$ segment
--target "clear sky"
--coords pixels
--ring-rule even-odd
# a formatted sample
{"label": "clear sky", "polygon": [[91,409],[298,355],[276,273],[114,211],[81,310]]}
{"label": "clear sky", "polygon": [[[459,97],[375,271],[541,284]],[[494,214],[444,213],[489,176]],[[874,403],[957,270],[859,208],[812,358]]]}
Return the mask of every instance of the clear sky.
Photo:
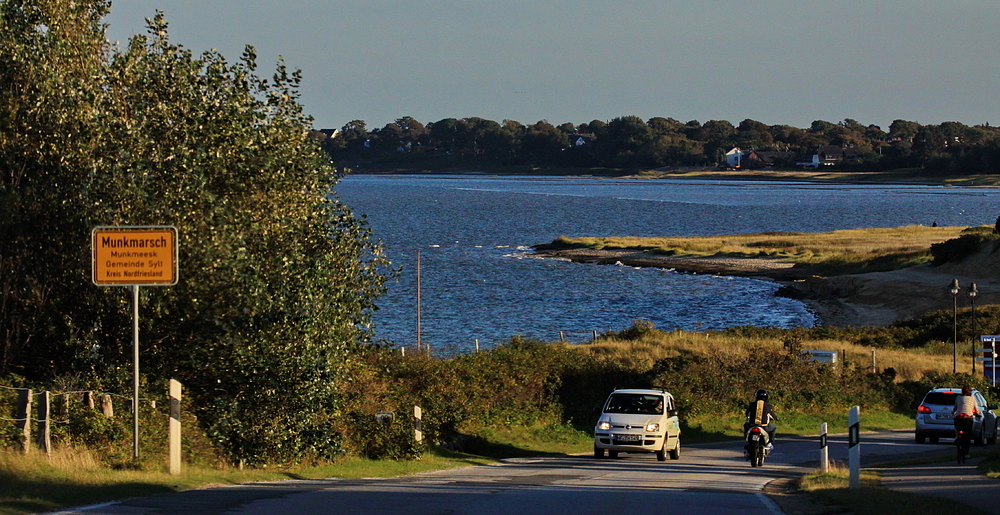
{"label": "clear sky", "polygon": [[848,118],[887,129],[894,118],[928,124],[956,121],[971,125],[1000,122],[1000,5],[991,0],[338,0],[115,0],[108,18],[110,40],[125,42],[131,35],[145,32],[145,21],[158,9],[165,12],[171,40],[198,53],[213,48],[235,62],[247,43],[256,48],[260,73],[269,77],[280,54],[289,67],[303,70],[302,102],[318,128],[339,128],[353,119],[365,120],[370,130],[407,115],[425,123],[447,118],[480,117],[498,121],[580,123],[629,115],[671,117],[681,121],[723,119],[736,124],[745,119],[806,128],[815,120],[838,122]]}

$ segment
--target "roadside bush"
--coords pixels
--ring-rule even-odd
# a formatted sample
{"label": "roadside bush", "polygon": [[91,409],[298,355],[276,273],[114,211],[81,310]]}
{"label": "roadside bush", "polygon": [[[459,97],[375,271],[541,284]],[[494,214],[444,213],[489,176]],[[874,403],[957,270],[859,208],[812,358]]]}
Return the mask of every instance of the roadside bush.
{"label": "roadside bush", "polygon": [[107,448],[131,438],[132,431],[130,425],[126,422],[125,417],[107,418],[100,411],[88,408],[80,404],[75,404],[69,409],[68,425],[62,433],[64,441],[72,443],[81,443],[91,449]]}
{"label": "roadside bush", "polygon": [[424,450],[424,446],[416,442],[413,436],[414,429],[410,415],[412,411],[400,410],[390,417],[380,420],[373,415],[352,413],[348,417],[353,437],[346,447],[355,454],[371,459],[384,459],[401,460],[414,459],[420,456]]}
{"label": "roadside bush", "polygon": [[[901,320],[884,327],[868,329],[854,341],[859,345],[881,348],[915,348],[924,347],[932,342],[949,342],[955,337],[955,314],[950,310],[938,310],[914,319]],[[984,334],[994,334],[991,332],[1000,328],[1000,306],[983,306],[976,310],[977,332]],[[970,309],[964,308],[958,312],[958,338],[960,342],[972,340],[978,338],[978,334],[973,334]]]}
{"label": "roadside bush", "polygon": [[461,426],[527,425],[540,420],[561,420],[564,416],[559,396],[565,372],[579,367],[586,358],[567,345],[515,337],[509,342],[483,352],[440,360],[419,356],[394,358],[386,362],[397,392],[422,407],[424,414],[424,429],[429,438],[451,438],[461,431]]}
{"label": "roadside bush", "polygon": [[793,344],[782,351],[749,345],[743,352],[705,356],[685,355],[658,361],[651,373],[654,382],[664,385],[677,397],[679,406],[683,412],[692,414],[711,413],[741,413],[756,389],[763,388],[769,390],[773,402],[784,410],[806,413],[822,411],[831,407],[839,408],[856,404],[870,404],[894,406],[899,392],[891,377],[866,373],[863,369],[851,368],[839,372],[833,367],[816,362],[803,360]]}
{"label": "roadside bush", "polygon": [[996,250],[996,242],[1000,239],[1000,235],[995,232],[993,227],[972,227],[964,230],[958,238],[953,239],[931,245],[931,253],[933,257],[932,264],[936,266],[946,263],[959,261],[989,246]]}

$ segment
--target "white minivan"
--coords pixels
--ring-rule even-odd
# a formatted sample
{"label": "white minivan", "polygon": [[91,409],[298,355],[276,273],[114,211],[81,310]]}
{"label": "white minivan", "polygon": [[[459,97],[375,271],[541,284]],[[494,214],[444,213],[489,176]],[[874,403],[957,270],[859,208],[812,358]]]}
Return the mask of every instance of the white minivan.
{"label": "white minivan", "polygon": [[655,453],[658,461],[665,461],[668,454],[672,460],[680,459],[681,446],[680,439],[680,429],[674,397],[669,393],[659,389],[620,389],[611,393],[604,405],[594,433],[594,458],[603,458],[606,452],[610,458],[616,458],[621,453]]}

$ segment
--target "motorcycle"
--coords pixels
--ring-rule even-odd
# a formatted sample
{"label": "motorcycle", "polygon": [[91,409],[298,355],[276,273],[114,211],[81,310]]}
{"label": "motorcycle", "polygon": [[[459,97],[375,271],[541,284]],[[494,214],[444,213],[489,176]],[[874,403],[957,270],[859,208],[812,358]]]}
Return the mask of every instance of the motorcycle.
{"label": "motorcycle", "polygon": [[769,436],[765,426],[756,425],[752,425],[746,433],[746,443],[744,455],[746,460],[750,462],[752,467],[760,467],[764,464],[764,459],[768,456],[772,448]]}

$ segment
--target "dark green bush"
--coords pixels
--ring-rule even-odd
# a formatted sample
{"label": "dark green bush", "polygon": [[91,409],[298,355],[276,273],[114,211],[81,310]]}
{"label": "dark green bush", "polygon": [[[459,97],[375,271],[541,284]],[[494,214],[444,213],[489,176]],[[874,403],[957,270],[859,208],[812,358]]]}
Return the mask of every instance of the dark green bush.
{"label": "dark green bush", "polygon": [[112,446],[126,441],[131,438],[132,433],[129,416],[120,416],[116,418],[107,418],[98,410],[88,408],[80,404],[74,404],[69,411],[69,422],[65,432],[67,436],[66,440],[76,443],[82,443],[89,448],[98,448]]}
{"label": "dark green bush", "polygon": [[997,241],[1000,240],[1000,234],[996,233],[992,227],[973,227],[967,229],[957,238],[931,245],[932,262],[935,266],[950,262],[957,262],[989,246],[995,250]]}
{"label": "dark green bush", "polygon": [[358,454],[370,459],[383,459],[402,460],[418,458],[422,453],[424,445],[415,441],[414,436],[414,428],[411,417],[412,409],[408,411],[395,412],[392,417],[381,420],[370,414],[363,414],[353,413],[349,415],[349,425],[352,429],[353,441],[348,445]]}

